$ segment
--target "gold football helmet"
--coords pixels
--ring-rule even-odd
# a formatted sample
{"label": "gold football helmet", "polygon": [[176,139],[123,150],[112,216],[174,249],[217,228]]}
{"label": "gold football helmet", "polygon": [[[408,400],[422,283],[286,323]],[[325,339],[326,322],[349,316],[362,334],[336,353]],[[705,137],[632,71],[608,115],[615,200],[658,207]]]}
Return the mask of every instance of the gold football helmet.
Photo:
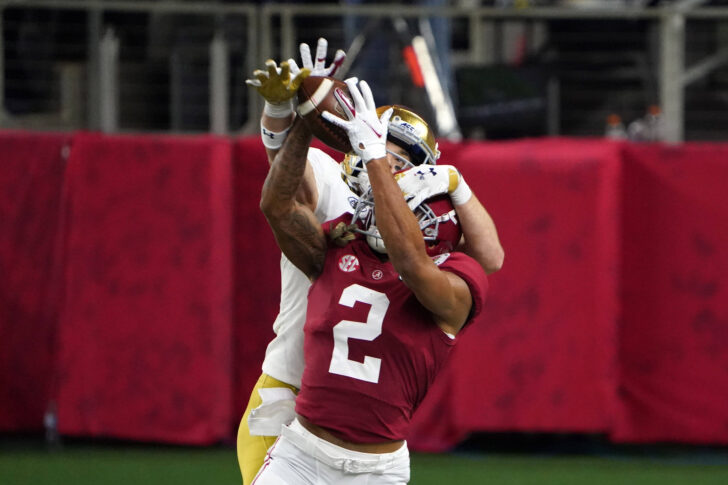
{"label": "gold football helmet", "polygon": [[358,195],[365,193],[369,187],[368,175],[360,157],[352,153],[347,153],[340,164],[342,177],[352,191]]}
{"label": "gold football helmet", "polygon": [[[436,164],[440,154],[434,134],[425,121],[418,115],[408,108],[398,105],[388,105],[379,107],[376,111],[378,116],[391,107],[393,112],[388,125],[388,140],[404,148],[411,155],[407,166],[426,164]],[[359,195],[363,194],[369,189],[369,181],[363,163],[357,155],[349,152],[341,163],[342,176],[352,190]]]}
{"label": "gold football helmet", "polygon": [[376,111],[378,116],[391,107],[393,111],[388,128],[388,139],[406,149],[409,153],[413,165],[428,164],[436,164],[440,154],[434,134],[425,121],[413,111],[401,105],[388,105],[379,107]]}

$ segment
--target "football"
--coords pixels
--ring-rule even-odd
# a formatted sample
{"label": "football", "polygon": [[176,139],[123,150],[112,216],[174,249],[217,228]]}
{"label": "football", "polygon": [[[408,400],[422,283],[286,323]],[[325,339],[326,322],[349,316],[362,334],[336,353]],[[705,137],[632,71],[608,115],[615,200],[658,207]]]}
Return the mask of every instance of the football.
{"label": "football", "polygon": [[315,137],[328,146],[343,153],[349,153],[352,149],[347,133],[339,127],[327,121],[320,115],[324,112],[329,112],[341,118],[346,119],[344,112],[334,95],[334,90],[339,87],[351,100],[347,85],[342,81],[328,77],[310,76],[303,81],[297,93],[298,99],[298,113],[304,120]]}

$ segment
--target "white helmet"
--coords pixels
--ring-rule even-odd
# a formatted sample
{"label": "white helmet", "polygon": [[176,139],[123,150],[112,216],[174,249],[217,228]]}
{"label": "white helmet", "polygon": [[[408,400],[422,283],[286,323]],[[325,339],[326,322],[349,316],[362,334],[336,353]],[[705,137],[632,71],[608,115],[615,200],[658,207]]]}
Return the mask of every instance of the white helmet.
{"label": "white helmet", "polygon": [[[433,256],[453,251],[460,240],[462,233],[456,216],[456,212],[447,194],[440,194],[424,201],[413,210],[423,235],[428,255]],[[366,236],[367,243],[375,251],[386,254],[387,250],[376,225],[373,196],[371,188],[361,195],[352,220],[359,223],[359,227],[356,231]]]}

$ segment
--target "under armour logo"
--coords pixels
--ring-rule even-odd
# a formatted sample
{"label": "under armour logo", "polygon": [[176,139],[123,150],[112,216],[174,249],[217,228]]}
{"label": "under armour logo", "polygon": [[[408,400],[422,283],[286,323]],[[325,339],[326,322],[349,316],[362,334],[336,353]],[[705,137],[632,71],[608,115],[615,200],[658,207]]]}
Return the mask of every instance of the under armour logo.
{"label": "under armour logo", "polygon": [[263,136],[266,136],[270,138],[270,139],[274,139],[275,136],[274,132],[268,130],[264,127],[260,127],[262,128],[261,132]]}
{"label": "under armour logo", "polygon": [[[427,172],[423,172],[420,170],[419,170],[414,174],[418,175],[420,180],[424,180],[426,175],[428,174]],[[434,176],[436,173],[435,169],[432,167],[430,167],[429,170],[429,174]]]}

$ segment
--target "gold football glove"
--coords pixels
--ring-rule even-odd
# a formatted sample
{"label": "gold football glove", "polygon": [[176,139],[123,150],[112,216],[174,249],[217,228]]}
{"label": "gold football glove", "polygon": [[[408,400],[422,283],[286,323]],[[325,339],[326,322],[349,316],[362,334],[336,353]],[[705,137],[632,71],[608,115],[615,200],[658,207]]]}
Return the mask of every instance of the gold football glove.
{"label": "gold football glove", "polygon": [[268,71],[260,70],[256,70],[252,73],[255,79],[247,79],[246,84],[254,87],[266,101],[272,104],[277,105],[285,103],[289,101],[293,98],[304,79],[310,75],[311,70],[307,68],[300,69],[292,78],[289,64],[286,60],[278,67],[274,60],[268,59],[265,64]]}

